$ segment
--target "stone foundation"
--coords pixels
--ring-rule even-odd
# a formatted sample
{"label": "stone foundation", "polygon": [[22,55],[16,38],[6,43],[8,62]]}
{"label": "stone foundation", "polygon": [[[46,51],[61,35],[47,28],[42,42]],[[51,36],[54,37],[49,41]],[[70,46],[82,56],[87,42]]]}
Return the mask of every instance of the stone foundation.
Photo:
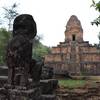
{"label": "stone foundation", "polygon": [[43,95],[53,94],[58,85],[58,80],[56,79],[48,79],[44,80],[41,80],[40,83],[41,87],[41,91]]}
{"label": "stone foundation", "polygon": [[65,33],[65,38],[64,42],[60,42],[57,46],[51,48],[51,52],[49,54],[45,55],[45,66],[50,66],[48,67],[54,68],[54,74],[57,75],[64,75],[65,71],[71,74],[72,75],[100,75],[100,48],[95,47],[97,46],[91,45],[88,41],[84,41],[83,38],[83,30],[81,24],[81,23],[78,18],[74,15],[72,15],[67,23]]}
{"label": "stone foundation", "polygon": [[9,89],[1,88],[0,91],[0,100],[41,100],[41,97],[40,88],[36,88],[25,90],[20,89],[22,90],[19,89]]}
{"label": "stone foundation", "polygon": [[84,88],[69,89],[61,90],[57,91],[57,96],[58,100],[100,100],[100,86],[96,86],[98,87]]}
{"label": "stone foundation", "polygon": [[56,97],[56,95],[42,95],[42,100],[57,100]]}

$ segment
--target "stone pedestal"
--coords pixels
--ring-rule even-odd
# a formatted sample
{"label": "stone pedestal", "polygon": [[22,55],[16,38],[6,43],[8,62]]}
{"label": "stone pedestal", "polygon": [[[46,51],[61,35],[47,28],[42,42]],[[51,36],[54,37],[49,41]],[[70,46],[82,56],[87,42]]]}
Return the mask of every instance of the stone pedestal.
{"label": "stone pedestal", "polygon": [[0,100],[42,100],[41,95],[40,88],[37,87],[35,88],[25,90],[19,89],[9,89],[1,88],[0,91]]}
{"label": "stone pedestal", "polygon": [[56,97],[56,95],[42,95],[41,98],[42,96],[42,100],[57,100]]}
{"label": "stone pedestal", "polygon": [[8,92],[7,94],[8,90],[7,92],[5,88],[0,88],[0,100],[9,100],[8,97]]}
{"label": "stone pedestal", "polygon": [[58,80],[54,79],[46,79],[44,80],[40,80],[41,90],[42,96],[41,94],[42,100],[56,100],[55,89],[56,89],[58,84]]}
{"label": "stone pedestal", "polygon": [[9,94],[10,92],[9,96],[10,94],[10,100],[40,100],[40,89],[38,88],[32,88],[34,89],[23,90],[13,89],[9,90]]}
{"label": "stone pedestal", "polygon": [[56,79],[48,79],[44,80],[40,80],[41,90],[42,94],[53,94],[55,90],[56,89],[58,84],[58,80]]}

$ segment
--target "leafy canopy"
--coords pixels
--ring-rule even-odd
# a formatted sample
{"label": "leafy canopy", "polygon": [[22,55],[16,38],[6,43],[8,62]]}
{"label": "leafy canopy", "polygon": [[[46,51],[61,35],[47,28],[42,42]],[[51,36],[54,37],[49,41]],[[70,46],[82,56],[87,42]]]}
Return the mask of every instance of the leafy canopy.
{"label": "leafy canopy", "polygon": [[5,59],[6,47],[11,36],[11,32],[9,32],[5,29],[4,28],[0,28],[0,64],[5,64]]}
{"label": "leafy canopy", "polygon": [[92,22],[91,23],[93,26],[94,24],[98,26],[100,24],[100,1],[96,3],[94,0],[92,0],[93,4],[92,3],[91,7],[94,7],[96,11],[98,11],[99,12],[99,16]]}

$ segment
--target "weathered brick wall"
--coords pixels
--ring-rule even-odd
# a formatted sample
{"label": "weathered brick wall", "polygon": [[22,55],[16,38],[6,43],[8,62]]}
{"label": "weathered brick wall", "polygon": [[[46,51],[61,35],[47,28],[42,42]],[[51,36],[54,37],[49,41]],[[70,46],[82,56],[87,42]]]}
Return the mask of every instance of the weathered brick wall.
{"label": "weathered brick wall", "polygon": [[59,54],[55,54],[53,55],[49,55],[45,56],[45,62],[62,62],[61,55]]}
{"label": "weathered brick wall", "polygon": [[85,53],[96,53],[100,51],[100,50],[93,46],[82,46],[84,47],[80,47],[81,51]]}
{"label": "weathered brick wall", "polygon": [[100,75],[100,63],[90,63],[86,62],[88,63],[81,63],[81,68],[80,69],[82,74],[85,75]]}
{"label": "weathered brick wall", "polygon": [[96,53],[83,53],[81,56],[81,61],[84,62],[100,62],[100,54]]}
{"label": "weathered brick wall", "polygon": [[58,100],[100,100],[100,83],[97,83],[96,86],[94,86],[90,87],[92,86],[80,88],[73,88],[75,89],[71,88],[73,89],[64,88],[66,89],[59,89],[57,90],[57,94]]}
{"label": "weathered brick wall", "polygon": [[60,53],[61,52],[60,47],[52,47],[51,53],[53,54],[58,53]]}
{"label": "weathered brick wall", "polygon": [[[65,35],[65,40],[64,42],[60,42],[60,44],[55,47],[52,47],[51,54],[45,56],[45,64],[48,64],[51,68],[51,66],[54,67],[54,70],[59,73],[59,72],[63,72],[63,70],[68,70],[70,74],[71,73],[77,73],[77,72],[81,74],[81,70],[83,73],[86,69],[86,73],[92,74],[91,75],[95,73],[96,74],[97,72],[97,75],[100,71],[99,67],[100,65],[100,49],[98,49],[94,46],[93,46],[87,41],[83,41],[83,30],[80,22],[77,17],[73,15],[74,16],[71,16],[66,26]],[[98,71],[99,69],[99,72]]]}

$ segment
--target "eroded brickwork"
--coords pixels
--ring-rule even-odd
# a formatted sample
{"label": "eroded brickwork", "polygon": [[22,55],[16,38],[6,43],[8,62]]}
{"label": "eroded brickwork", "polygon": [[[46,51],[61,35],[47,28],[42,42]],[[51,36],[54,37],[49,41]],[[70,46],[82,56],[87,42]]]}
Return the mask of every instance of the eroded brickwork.
{"label": "eroded brickwork", "polygon": [[100,75],[100,49],[99,49],[96,47],[91,45],[88,41],[84,41],[83,38],[83,30],[80,22],[76,16],[72,15],[69,20],[66,26],[65,35],[65,40],[64,42],[60,42],[56,47],[52,47],[51,53],[45,56],[45,64],[49,66],[54,68],[55,73],[64,73],[66,71],[70,73],[71,74],[77,74],[79,75],[83,73],[86,74],[90,75],[92,74],[96,75]]}

